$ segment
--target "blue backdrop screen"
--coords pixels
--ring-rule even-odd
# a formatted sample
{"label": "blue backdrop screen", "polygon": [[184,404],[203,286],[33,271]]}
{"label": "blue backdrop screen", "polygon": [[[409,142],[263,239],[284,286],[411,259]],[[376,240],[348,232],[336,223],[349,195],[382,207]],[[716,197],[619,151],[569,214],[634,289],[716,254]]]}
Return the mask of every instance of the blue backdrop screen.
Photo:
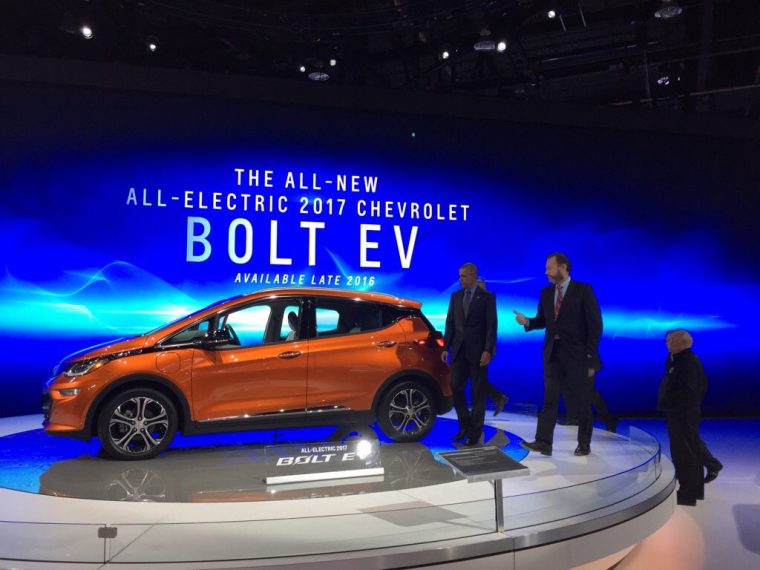
{"label": "blue backdrop screen", "polygon": [[547,253],[560,249],[570,255],[573,277],[593,284],[603,311],[605,329],[600,349],[605,364],[596,384],[615,412],[652,414],[665,354],[664,331],[678,326],[692,330],[711,382],[705,410],[717,414],[758,414],[760,401],[750,385],[759,364],[753,322],[760,308],[751,204],[758,177],[758,146],[750,142],[658,135],[301,108],[218,100],[57,87],[7,85],[0,114],[4,135],[0,141],[2,244],[0,290],[0,355],[6,397],[0,401],[0,416],[36,412],[39,392],[53,366],[68,353],[111,338],[141,333],[220,299],[270,286],[312,285],[378,291],[423,301],[423,311],[441,329],[460,263],[474,261],[499,303],[499,342],[490,377],[518,403],[538,405],[541,397],[540,332],[526,333],[514,320],[512,309],[534,315]]}

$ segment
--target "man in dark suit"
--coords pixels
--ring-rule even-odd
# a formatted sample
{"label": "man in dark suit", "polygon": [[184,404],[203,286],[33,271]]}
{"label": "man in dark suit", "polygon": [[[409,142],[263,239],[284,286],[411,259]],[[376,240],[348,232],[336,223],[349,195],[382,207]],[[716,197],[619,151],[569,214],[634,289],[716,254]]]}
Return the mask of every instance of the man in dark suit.
{"label": "man in dark suit", "polygon": [[[465,439],[465,445],[470,446],[480,443],[484,421],[487,380],[487,366],[491,360],[496,340],[497,320],[495,297],[489,292],[477,286],[477,267],[471,263],[464,263],[459,270],[459,281],[462,289],[451,295],[445,326],[443,361],[448,362],[450,354],[451,383],[455,407],[459,424],[459,430],[454,439]],[[468,409],[465,394],[465,389],[468,377],[471,381],[472,403],[472,412]]]}
{"label": "man in dark suit", "polygon": [[572,400],[568,407],[578,414],[578,445],[574,453],[579,456],[589,455],[593,424],[593,417],[591,411],[591,398],[594,376],[601,367],[598,349],[603,327],[600,309],[591,285],[570,278],[570,261],[563,253],[553,253],[547,257],[545,273],[551,283],[541,291],[536,317],[528,318],[518,311],[514,311],[518,323],[524,326],[526,331],[545,329],[543,352],[544,382],[543,404],[538,420],[535,442],[520,442],[524,448],[550,456],[552,452],[553,434],[557,418],[559,399],[561,393]]}

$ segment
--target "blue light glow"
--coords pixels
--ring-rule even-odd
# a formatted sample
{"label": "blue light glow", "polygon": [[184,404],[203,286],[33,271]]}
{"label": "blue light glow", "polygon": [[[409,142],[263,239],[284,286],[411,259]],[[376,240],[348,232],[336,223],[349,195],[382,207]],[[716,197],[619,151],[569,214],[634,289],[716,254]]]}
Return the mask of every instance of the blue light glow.
{"label": "blue light glow", "polygon": [[[754,188],[751,160],[738,166],[726,142],[705,144],[702,154],[666,173],[641,167],[664,150],[676,147],[671,140],[627,134],[497,125],[455,120],[415,119],[413,141],[408,120],[389,115],[378,116],[130,94],[90,94],[59,89],[55,100],[77,111],[51,126],[48,115],[50,93],[13,99],[31,122],[22,126],[10,120],[2,151],[3,195],[0,214],[5,239],[0,257],[0,364],[10,379],[0,415],[37,412],[39,389],[53,366],[69,353],[117,337],[140,334],[221,299],[281,284],[378,291],[420,301],[426,314],[441,331],[460,263],[474,261],[499,303],[499,343],[490,376],[519,404],[537,404],[541,398],[540,332],[527,333],[514,321],[513,309],[533,316],[544,278],[544,255],[560,248],[573,259],[573,277],[593,284],[604,315],[605,329],[600,349],[604,365],[599,384],[612,408],[622,413],[652,413],[663,360],[665,331],[680,326],[691,330],[712,382],[707,409],[717,413],[758,413],[758,404],[743,397],[742,385],[760,365],[753,332],[760,303],[747,240],[732,238],[742,207],[728,211],[710,182],[719,173],[731,172],[733,188]],[[188,218],[202,218],[211,232],[204,236],[189,229]],[[85,114],[92,117],[73,140],[67,122],[80,123]],[[190,121],[195,116],[212,116],[214,127]]]}

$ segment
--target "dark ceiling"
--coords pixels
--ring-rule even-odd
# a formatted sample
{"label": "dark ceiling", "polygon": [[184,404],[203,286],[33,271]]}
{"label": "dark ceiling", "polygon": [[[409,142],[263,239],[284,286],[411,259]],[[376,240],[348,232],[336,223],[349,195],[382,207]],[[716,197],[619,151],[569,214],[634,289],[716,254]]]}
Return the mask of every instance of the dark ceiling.
{"label": "dark ceiling", "polygon": [[[646,107],[668,112],[709,113],[760,119],[760,0],[749,0],[310,0],[245,1],[241,0],[67,0],[1,0],[0,5],[0,53],[123,63],[144,66],[210,71],[251,76],[290,78],[306,82],[315,80],[388,89],[479,94],[498,98]],[[475,51],[476,42],[490,42],[485,49],[505,41],[505,50]],[[87,24],[93,36],[85,40],[81,30]],[[664,19],[656,14],[674,13],[681,9],[680,15]]]}

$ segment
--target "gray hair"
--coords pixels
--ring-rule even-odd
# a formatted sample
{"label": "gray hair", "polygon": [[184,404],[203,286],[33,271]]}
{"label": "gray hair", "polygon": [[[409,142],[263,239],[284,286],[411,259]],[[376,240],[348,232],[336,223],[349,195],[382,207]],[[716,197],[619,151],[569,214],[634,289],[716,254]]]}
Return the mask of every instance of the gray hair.
{"label": "gray hair", "polygon": [[670,331],[666,334],[666,338],[670,337],[677,342],[678,348],[682,349],[680,350],[691,348],[693,345],[693,338],[691,334],[688,330],[684,329],[675,329]]}

